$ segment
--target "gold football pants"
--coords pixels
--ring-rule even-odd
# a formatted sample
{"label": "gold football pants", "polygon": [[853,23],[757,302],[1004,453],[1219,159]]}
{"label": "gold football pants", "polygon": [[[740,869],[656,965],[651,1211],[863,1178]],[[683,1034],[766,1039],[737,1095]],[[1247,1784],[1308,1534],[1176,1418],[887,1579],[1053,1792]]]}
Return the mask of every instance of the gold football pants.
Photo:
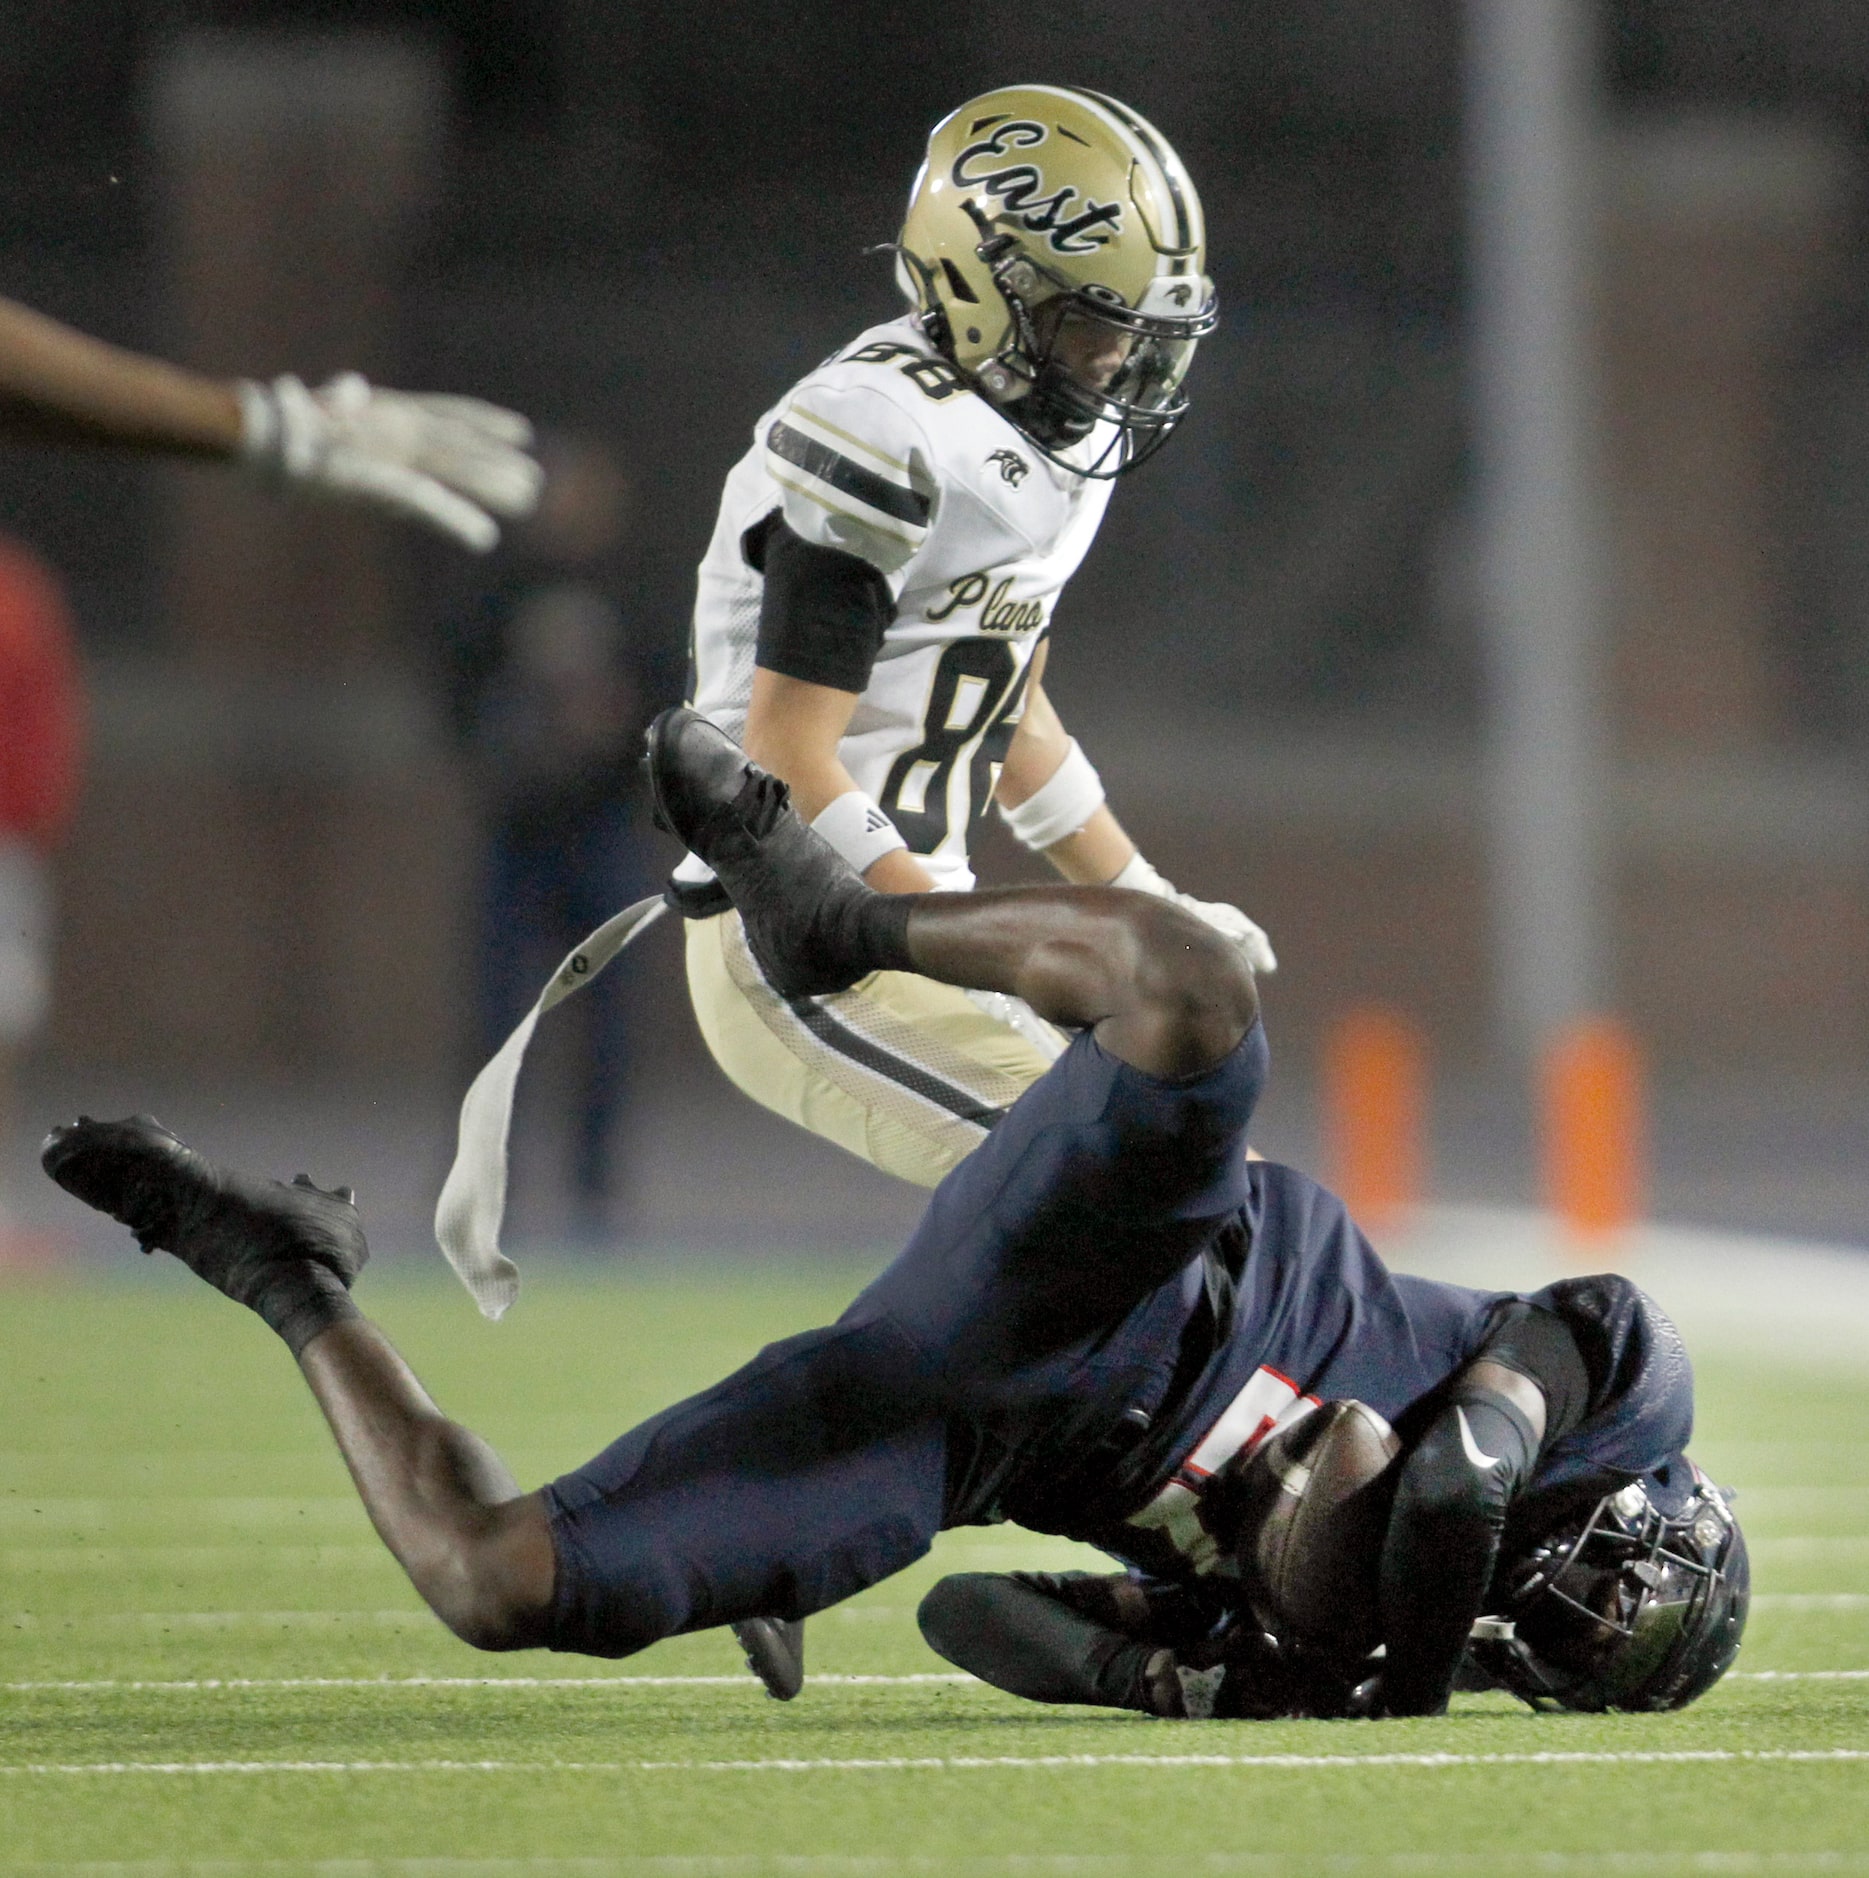
{"label": "gold football pants", "polygon": [[767,984],[747,945],[737,912],[686,923],[686,963],[692,1004],[701,1032],[718,1065],[742,1091],[769,1109],[905,1180],[931,1188],[979,1143],[1001,1114],[1063,1049],[1065,1038],[1013,1000],[977,996],[911,973],[878,971],[842,993],[787,1001]]}

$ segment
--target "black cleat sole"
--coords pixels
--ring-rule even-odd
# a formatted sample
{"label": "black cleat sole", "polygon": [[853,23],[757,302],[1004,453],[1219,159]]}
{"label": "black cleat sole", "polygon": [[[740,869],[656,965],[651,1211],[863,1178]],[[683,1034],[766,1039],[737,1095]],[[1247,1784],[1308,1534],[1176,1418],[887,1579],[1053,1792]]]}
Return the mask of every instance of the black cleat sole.
{"label": "black cleat sole", "polygon": [[734,1624],[730,1627],[744,1654],[748,1669],[760,1680],[770,1698],[790,1702],[801,1692],[804,1684],[804,1622],[757,1617]]}

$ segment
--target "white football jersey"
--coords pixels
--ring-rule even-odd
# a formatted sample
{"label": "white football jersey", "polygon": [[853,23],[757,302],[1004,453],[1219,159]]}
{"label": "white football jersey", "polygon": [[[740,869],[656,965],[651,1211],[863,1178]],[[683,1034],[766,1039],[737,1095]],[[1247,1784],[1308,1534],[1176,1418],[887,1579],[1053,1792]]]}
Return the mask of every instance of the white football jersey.
{"label": "white football jersey", "polygon": [[1032,659],[1060,591],[1088,552],[1112,485],[1073,474],[1047,460],[933,348],[910,316],[871,329],[801,381],[759,421],[753,446],[727,479],[716,529],[701,567],[694,624],[694,706],[735,739],[742,738],[751,694],[763,579],[744,559],[742,536],[776,509],[804,540],[857,554],[884,574],[897,609],[838,754],[857,785],[884,808],[941,889],[970,888],[969,828],[987,806],[1022,709]]}

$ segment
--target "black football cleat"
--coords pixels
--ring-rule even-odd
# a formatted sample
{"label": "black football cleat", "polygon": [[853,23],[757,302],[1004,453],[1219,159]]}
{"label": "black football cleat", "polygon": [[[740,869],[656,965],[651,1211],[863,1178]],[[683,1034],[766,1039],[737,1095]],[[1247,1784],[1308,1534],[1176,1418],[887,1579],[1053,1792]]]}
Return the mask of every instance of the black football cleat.
{"label": "black football cleat", "polygon": [[259,1310],[283,1266],[310,1263],[328,1271],[348,1290],[369,1258],[366,1240],[349,1188],[326,1192],[302,1174],[291,1184],[217,1167],[148,1115],[102,1123],[85,1117],[53,1129],[42,1146],[41,1161],[48,1175],[77,1198],[129,1227],[145,1252],[168,1251],[226,1295]]}
{"label": "black football cleat", "polygon": [[648,728],[646,766],[656,821],[712,867],[742,916],[749,944],[768,982],[787,999],[844,990],[888,960],[867,956],[862,930],[865,906],[879,899],[839,854],[792,810],[787,784],[748,760],[743,750],[706,718],[684,706],[663,711]]}
{"label": "black football cleat", "polygon": [[780,1701],[792,1700],[801,1692],[804,1682],[804,1622],[758,1617],[733,1624],[731,1628],[744,1653],[747,1666],[764,1686],[768,1696]]}

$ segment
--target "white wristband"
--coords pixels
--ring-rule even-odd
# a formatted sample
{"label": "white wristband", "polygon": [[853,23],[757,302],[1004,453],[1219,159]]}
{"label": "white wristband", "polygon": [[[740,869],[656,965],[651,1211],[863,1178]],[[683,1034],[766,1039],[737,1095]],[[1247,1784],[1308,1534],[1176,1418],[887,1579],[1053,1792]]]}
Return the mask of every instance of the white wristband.
{"label": "white wristband", "polygon": [[904,839],[888,816],[870,796],[857,789],[837,797],[812,820],[812,829],[825,839],[857,873],[862,874],[884,854],[907,847]]}
{"label": "white wristband", "polygon": [[1099,774],[1073,738],[1060,766],[1042,786],[1015,808],[1000,807],[1001,818],[1015,838],[1030,851],[1043,851],[1083,828],[1106,799]]}

